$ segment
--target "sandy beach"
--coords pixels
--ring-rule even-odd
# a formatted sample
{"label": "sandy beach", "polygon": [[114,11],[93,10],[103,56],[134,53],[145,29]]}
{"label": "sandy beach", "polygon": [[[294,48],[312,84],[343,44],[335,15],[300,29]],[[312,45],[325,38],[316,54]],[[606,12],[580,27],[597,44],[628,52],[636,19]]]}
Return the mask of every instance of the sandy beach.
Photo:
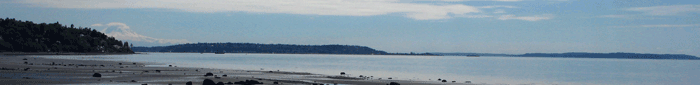
{"label": "sandy beach", "polygon": [[[210,79],[216,83],[220,82],[229,85],[237,82],[242,83],[262,82],[255,85],[272,85],[276,84],[287,85],[332,85],[336,84],[341,85],[387,85],[394,82],[404,85],[468,85],[464,83],[460,83],[429,81],[390,80],[386,79],[362,78],[358,76],[326,75],[302,72],[271,71],[257,70],[212,69],[208,68],[203,68],[181,67],[164,65],[158,66],[153,66],[153,64],[134,62],[99,61],[91,60],[47,59],[49,58],[33,57],[30,55],[10,56],[12,55],[3,55],[0,58],[0,80],[5,84],[140,84],[163,85],[173,84],[174,85],[184,85],[190,81],[194,85],[201,85],[205,79]],[[214,76],[204,76],[210,73]],[[100,77],[93,77],[98,73]]]}

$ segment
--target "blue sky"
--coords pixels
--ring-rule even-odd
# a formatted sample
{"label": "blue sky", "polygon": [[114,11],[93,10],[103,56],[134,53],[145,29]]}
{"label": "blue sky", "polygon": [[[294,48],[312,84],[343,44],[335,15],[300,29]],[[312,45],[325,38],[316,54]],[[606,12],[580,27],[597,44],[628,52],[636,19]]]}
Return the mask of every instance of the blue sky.
{"label": "blue sky", "polygon": [[89,0],[6,0],[0,2],[0,16],[47,23],[57,22],[92,28],[102,31],[115,38],[131,42],[138,46],[158,46],[185,43],[210,42],[235,42],[295,44],[315,45],[322,44],[360,45],[390,52],[468,52],[491,53],[509,53],[513,54],[539,52],[551,53],[568,52],[625,52],[700,55],[700,6],[700,1],[690,0]]}

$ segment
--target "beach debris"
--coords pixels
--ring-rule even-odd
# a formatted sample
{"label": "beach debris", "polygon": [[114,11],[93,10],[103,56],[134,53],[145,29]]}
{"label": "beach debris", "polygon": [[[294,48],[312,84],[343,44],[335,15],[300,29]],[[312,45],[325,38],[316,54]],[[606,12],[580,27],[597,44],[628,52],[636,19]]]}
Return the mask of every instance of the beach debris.
{"label": "beach debris", "polygon": [[146,70],[144,71],[142,72],[150,72]]}
{"label": "beach debris", "polygon": [[227,77],[227,75],[225,74],[223,74],[222,77]]}
{"label": "beach debris", "polygon": [[395,82],[390,82],[390,84],[388,85],[401,85],[399,83]]}
{"label": "beach debris", "polygon": [[100,77],[103,76],[99,73],[95,73],[91,76],[96,77]]}
{"label": "beach debris", "polygon": [[29,63],[25,61],[24,64],[28,64]]}
{"label": "beach debris", "polygon": [[27,71],[31,68],[25,68],[24,71]]}
{"label": "beach debris", "polygon": [[216,84],[213,80],[209,79],[205,79],[202,84],[203,85],[216,85]]}
{"label": "beach debris", "polygon": [[136,63],[132,63],[135,65],[136,65]]}
{"label": "beach debris", "polygon": [[280,84],[277,82],[273,82],[273,84]]}
{"label": "beach debris", "polygon": [[248,80],[244,81],[234,82],[234,84],[240,84],[249,85],[260,84],[264,84],[261,82],[259,82],[255,80]]}
{"label": "beach debris", "polygon": [[188,85],[192,85],[192,83],[193,82],[189,81],[185,84]]}
{"label": "beach debris", "polygon": [[122,65],[122,63],[117,63],[120,65]]}
{"label": "beach debris", "polygon": [[224,85],[224,83],[223,82],[219,82],[215,85]]}
{"label": "beach debris", "polygon": [[205,76],[214,76],[213,73],[209,72],[204,75]]}
{"label": "beach debris", "polygon": [[160,73],[162,71],[160,70],[154,70],[158,73]]}
{"label": "beach debris", "polygon": [[393,79],[390,77],[388,78],[386,79]]}
{"label": "beach debris", "polygon": [[130,81],[132,82],[136,82],[138,81],[132,80]]}

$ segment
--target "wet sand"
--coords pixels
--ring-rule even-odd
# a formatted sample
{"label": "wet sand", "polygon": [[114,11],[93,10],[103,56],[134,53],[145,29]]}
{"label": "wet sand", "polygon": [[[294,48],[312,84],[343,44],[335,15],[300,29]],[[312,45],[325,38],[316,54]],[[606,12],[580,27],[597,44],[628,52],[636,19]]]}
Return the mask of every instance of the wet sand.
{"label": "wet sand", "polygon": [[[210,79],[217,83],[220,82],[226,83],[253,80],[264,83],[259,85],[272,85],[276,82],[280,85],[310,85],[317,84],[332,85],[336,84],[341,85],[386,85],[392,82],[396,82],[402,85],[469,85],[462,82],[455,83],[449,82],[446,83],[434,81],[418,81],[377,79],[371,78],[349,77],[338,75],[323,75],[310,73],[300,72],[272,71],[250,70],[219,69],[199,68],[193,68],[172,66],[150,67],[152,64],[133,62],[99,61],[89,60],[50,59],[46,58],[23,56],[16,56],[0,55],[0,82],[7,84],[135,84],[166,85],[170,84],[177,85],[183,85],[190,81],[195,85],[201,85],[205,79]],[[93,77],[94,73],[99,73],[102,77]],[[214,76],[206,76],[204,75],[211,72]]]}

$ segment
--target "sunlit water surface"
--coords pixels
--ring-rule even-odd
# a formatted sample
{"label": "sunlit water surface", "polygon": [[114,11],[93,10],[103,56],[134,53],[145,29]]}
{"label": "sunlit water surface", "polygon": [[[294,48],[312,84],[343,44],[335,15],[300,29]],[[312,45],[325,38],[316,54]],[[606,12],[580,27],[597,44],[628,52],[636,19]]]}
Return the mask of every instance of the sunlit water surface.
{"label": "sunlit water surface", "polygon": [[248,54],[242,53],[220,54],[178,53],[149,53],[147,54],[123,55],[76,55],[62,56],[50,55],[38,57],[69,59],[124,61],[155,63],[166,65],[175,65],[181,67],[196,67],[230,69],[257,70],[272,70],[304,72],[331,75],[338,75],[341,71],[354,76],[362,75],[385,79],[389,77],[405,80],[435,81],[439,78],[451,81],[493,84],[599,84],[618,85],[622,84],[631,85],[685,85],[700,84],[700,62],[695,60],[662,60],[640,59],[604,59],[582,58],[538,58],[506,57],[474,57],[452,56],[409,56],[387,55],[328,55],[306,54]]}

